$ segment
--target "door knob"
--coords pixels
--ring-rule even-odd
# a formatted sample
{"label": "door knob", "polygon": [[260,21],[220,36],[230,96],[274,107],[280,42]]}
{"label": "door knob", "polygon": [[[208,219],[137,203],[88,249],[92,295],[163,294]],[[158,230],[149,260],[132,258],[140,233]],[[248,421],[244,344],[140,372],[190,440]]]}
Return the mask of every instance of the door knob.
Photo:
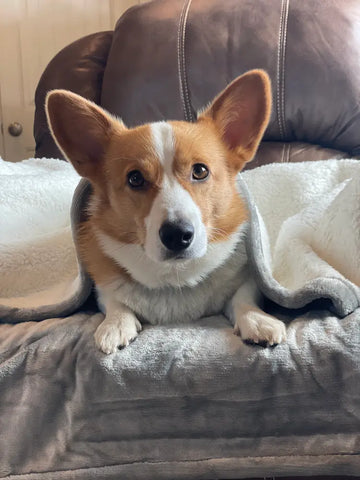
{"label": "door knob", "polygon": [[22,125],[18,122],[12,122],[8,127],[8,131],[10,135],[16,137],[22,134],[23,129]]}

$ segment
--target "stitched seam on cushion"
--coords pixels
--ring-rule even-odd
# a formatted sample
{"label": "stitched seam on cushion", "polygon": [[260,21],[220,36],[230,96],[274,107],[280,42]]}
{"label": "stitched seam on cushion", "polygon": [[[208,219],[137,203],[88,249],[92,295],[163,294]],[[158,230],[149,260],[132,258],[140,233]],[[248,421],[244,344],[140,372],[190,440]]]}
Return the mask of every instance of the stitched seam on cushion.
{"label": "stitched seam on cushion", "polygon": [[177,48],[178,70],[178,75],[180,95],[182,103],[184,115],[186,119],[186,111],[184,95],[183,89],[182,74],[182,59],[181,55],[182,45],[182,39],[183,19],[185,10],[186,0],[183,5],[183,7],[180,16],[178,28]]}
{"label": "stitched seam on cushion", "polygon": [[183,49],[183,65],[184,77],[185,95],[185,99],[187,110],[188,116],[190,121],[194,121],[190,99],[189,87],[188,86],[186,67],[185,47],[186,35],[186,29],[189,12],[192,1],[193,0],[189,0],[185,14],[184,23]]}
{"label": "stitched seam on cushion", "polygon": [[282,30],[282,26],[283,10],[284,0],[282,0],[281,10],[280,15],[280,21],[279,30],[278,41],[277,64],[277,93],[276,98],[277,102],[276,104],[277,116],[277,120],[279,128],[281,139],[283,139],[283,133],[282,126],[280,118],[280,66],[281,64],[280,60],[281,50],[280,45],[281,47]]}
{"label": "stitched seam on cushion", "polygon": [[287,155],[286,162],[289,163],[290,161],[291,144],[292,143],[288,143],[287,146]]}
{"label": "stitched seam on cushion", "polygon": [[287,36],[288,28],[288,24],[289,6],[290,0],[286,0],[284,20],[283,38],[282,59],[282,90],[281,94],[282,106],[282,114],[283,128],[284,136],[287,137],[286,121],[285,114],[285,68],[286,50]]}
{"label": "stitched seam on cushion", "polygon": [[178,73],[180,94],[182,102],[185,120],[188,121],[194,121],[194,117],[192,111],[187,78],[185,50],[186,32],[187,21],[190,8],[192,0],[185,0],[182,11],[180,17],[178,31],[178,42],[177,46],[178,62]]}
{"label": "stitched seam on cushion", "polygon": [[284,79],[285,57],[285,45],[287,34],[287,28],[289,5],[289,0],[282,0],[280,16],[280,20],[278,42],[277,65],[277,118],[281,139],[285,139],[285,132],[286,128],[285,123],[285,84]]}
{"label": "stitched seam on cushion", "polygon": [[284,163],[285,153],[286,144],[284,143],[283,142],[282,148],[281,159],[281,163]]}

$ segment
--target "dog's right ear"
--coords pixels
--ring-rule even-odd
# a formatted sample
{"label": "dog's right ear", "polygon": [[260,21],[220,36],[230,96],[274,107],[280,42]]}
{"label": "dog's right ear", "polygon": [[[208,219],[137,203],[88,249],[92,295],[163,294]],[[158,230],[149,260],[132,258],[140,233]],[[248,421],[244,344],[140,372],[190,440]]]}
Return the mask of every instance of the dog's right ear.
{"label": "dog's right ear", "polygon": [[64,90],[53,90],[47,94],[45,107],[49,127],[56,143],[65,156],[69,160],[80,175],[96,183],[101,182],[103,161],[105,152],[115,125],[121,128],[122,124],[114,119],[106,112],[95,104],[74,93]]}
{"label": "dog's right ear", "polygon": [[245,164],[253,158],[270,119],[271,109],[271,83],[268,74],[262,70],[251,70],[233,80],[213,101],[209,107],[199,115],[199,120],[210,119],[220,134],[223,142],[232,153],[231,163],[239,172]]}

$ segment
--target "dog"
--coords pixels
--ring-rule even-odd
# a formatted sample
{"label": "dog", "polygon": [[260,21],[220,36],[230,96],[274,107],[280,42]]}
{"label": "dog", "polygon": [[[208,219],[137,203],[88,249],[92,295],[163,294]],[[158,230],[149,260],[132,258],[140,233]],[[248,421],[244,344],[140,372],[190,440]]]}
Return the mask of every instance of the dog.
{"label": "dog", "polygon": [[50,130],[57,145],[79,174],[90,181],[92,188],[88,219],[81,225],[77,238],[81,259],[95,284],[99,306],[106,316],[95,332],[95,343],[102,352],[110,354],[127,345],[136,338],[144,322],[159,324],[194,321],[200,317],[224,313],[234,325],[234,332],[246,342],[268,347],[286,341],[286,329],[283,322],[263,312],[260,308],[261,296],[247,265],[244,235],[248,214],[246,206],[236,187],[237,175],[254,156],[269,121],[271,110],[271,84],[267,73],[261,70],[252,70],[235,79],[199,114],[196,122],[164,121],[142,125],[128,129],[122,121],[80,96],[65,90],[51,90],[46,97],[46,112]]}

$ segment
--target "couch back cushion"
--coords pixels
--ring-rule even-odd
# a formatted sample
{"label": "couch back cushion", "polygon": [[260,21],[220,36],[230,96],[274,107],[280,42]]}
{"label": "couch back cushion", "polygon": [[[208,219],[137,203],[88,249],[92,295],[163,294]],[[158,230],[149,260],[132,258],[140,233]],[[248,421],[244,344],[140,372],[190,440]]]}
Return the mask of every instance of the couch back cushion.
{"label": "couch back cushion", "polygon": [[289,142],[296,141],[306,142],[342,150],[349,155],[360,154],[360,36],[359,32],[360,4],[358,0],[337,1],[297,0],[258,0],[254,2],[242,0],[158,0],[131,9],[120,18],[116,26],[104,76],[101,100],[102,106],[121,117],[128,126],[164,119],[184,119],[205,105],[235,77],[252,68],[263,68],[269,72],[273,86],[273,112],[264,140]]}
{"label": "couch back cushion", "polygon": [[36,157],[42,157],[59,158],[63,157],[51,136],[47,124],[44,106],[46,94],[50,90],[58,88],[70,90],[99,104],[101,92],[103,76],[107,58],[111,43],[113,32],[100,32],[79,39],[63,49],[54,57],[45,70],[39,82],[35,95],[35,101],[36,107],[34,123],[34,135],[36,143]]}

